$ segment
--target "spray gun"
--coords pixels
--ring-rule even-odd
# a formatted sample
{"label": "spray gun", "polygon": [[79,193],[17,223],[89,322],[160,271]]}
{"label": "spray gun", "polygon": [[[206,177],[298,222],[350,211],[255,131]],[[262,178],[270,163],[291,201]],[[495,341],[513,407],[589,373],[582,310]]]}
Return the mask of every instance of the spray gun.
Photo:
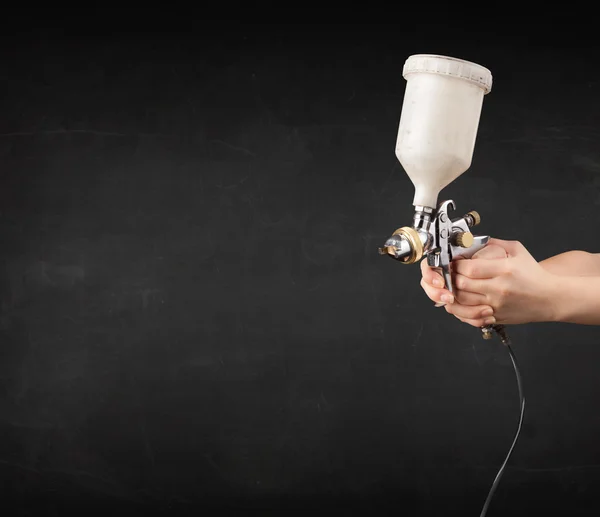
{"label": "spray gun", "polygon": [[[477,64],[458,59],[434,55],[413,55],[408,58],[404,66],[403,75],[407,82],[396,144],[396,155],[415,188],[413,225],[397,229],[379,250],[380,254],[389,256],[404,264],[413,264],[426,257],[428,265],[441,270],[447,290],[454,292],[451,271],[452,260],[458,257],[470,258],[488,243],[490,236],[474,236],[471,229],[482,221],[477,211],[471,211],[458,218],[452,217],[456,207],[453,199],[437,203],[439,192],[466,171],[471,164],[484,96],[491,91],[492,76],[489,70]],[[490,339],[496,331],[504,343],[509,343],[503,325],[489,325],[481,328],[484,339]]]}
{"label": "spray gun", "polygon": [[[439,192],[467,170],[471,164],[484,96],[491,91],[492,76],[489,70],[477,64],[458,59],[434,55],[413,55],[408,58],[404,66],[403,75],[407,81],[396,145],[396,155],[415,188],[413,225],[397,229],[379,250],[380,254],[389,256],[404,264],[413,264],[426,257],[429,266],[441,269],[446,287],[450,292],[454,291],[451,272],[452,261],[459,256],[470,258],[489,242],[489,236],[475,236],[470,230],[481,222],[479,214],[473,210],[460,217],[452,217],[456,207],[453,200],[446,200],[438,204]],[[493,483],[480,515],[485,517],[488,507],[519,436],[523,421],[525,401],[519,369],[503,325],[489,325],[481,328],[484,339],[492,339],[494,330],[507,348],[516,374],[520,403],[520,415],[518,427],[510,449]]]}

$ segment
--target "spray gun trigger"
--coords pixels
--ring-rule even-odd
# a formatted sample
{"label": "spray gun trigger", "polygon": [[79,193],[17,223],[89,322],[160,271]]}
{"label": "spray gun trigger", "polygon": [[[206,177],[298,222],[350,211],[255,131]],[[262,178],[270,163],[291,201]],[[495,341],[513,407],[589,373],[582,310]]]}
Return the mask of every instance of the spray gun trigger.
{"label": "spray gun trigger", "polygon": [[445,287],[450,293],[454,293],[453,285],[450,272],[448,266],[444,267],[442,267],[443,276],[445,281]]}

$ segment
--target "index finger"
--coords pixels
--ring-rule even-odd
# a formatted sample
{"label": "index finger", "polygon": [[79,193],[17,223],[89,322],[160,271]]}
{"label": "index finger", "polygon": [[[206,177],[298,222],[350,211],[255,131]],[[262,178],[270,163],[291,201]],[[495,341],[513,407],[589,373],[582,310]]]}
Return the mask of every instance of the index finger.
{"label": "index finger", "polygon": [[455,272],[464,276],[475,279],[490,279],[501,275],[505,273],[507,269],[506,259],[494,259],[492,260],[480,258],[478,259],[474,259],[457,261],[453,266]]}

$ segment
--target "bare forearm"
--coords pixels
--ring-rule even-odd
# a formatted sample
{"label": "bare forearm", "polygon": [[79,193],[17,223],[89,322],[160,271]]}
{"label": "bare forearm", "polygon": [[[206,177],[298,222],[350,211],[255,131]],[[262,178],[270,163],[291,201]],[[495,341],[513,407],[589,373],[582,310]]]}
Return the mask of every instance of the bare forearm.
{"label": "bare forearm", "polygon": [[556,276],[552,299],[549,303],[553,310],[553,321],[586,325],[600,325],[600,255],[578,250],[560,254],[540,262],[541,267]]}
{"label": "bare forearm", "polygon": [[556,276],[553,288],[553,293],[549,303],[553,309],[553,321],[586,325],[600,325],[600,276],[594,277]]}
{"label": "bare forearm", "polygon": [[539,263],[545,270],[555,275],[560,276],[579,277],[600,276],[600,254],[596,254],[578,250],[573,250],[557,255],[544,260]]}

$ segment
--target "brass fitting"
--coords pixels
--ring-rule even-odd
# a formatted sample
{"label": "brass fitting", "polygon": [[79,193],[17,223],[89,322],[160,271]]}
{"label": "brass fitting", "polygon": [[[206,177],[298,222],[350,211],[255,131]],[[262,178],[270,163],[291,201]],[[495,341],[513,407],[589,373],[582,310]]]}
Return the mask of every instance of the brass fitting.
{"label": "brass fitting", "polygon": [[487,340],[491,340],[493,337],[493,332],[491,327],[482,327],[481,330],[483,339]]}
{"label": "brass fitting", "polygon": [[423,244],[417,231],[411,227],[403,227],[396,230],[392,235],[398,235],[405,238],[410,245],[411,253],[409,256],[401,260],[401,263],[406,264],[412,264],[421,260],[423,256]]}

